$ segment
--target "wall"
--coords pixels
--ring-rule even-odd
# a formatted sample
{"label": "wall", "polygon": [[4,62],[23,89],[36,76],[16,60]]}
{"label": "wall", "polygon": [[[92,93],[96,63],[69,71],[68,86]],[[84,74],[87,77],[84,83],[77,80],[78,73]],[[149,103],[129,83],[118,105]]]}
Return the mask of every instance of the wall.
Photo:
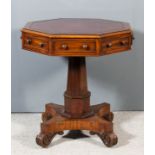
{"label": "wall", "polygon": [[63,104],[63,93],[66,87],[67,65],[67,61],[61,57],[49,57],[25,51],[21,49],[20,30],[28,21],[59,18],[99,18],[116,20],[128,22],[130,23],[133,29],[135,38],[132,51],[98,58],[87,58],[88,78],[89,89],[92,93],[91,100],[91,104],[95,104],[103,102],[103,101],[110,102],[113,110],[143,110],[143,33],[144,35],[143,26],[143,0],[116,0],[118,1],[110,0],[68,0],[18,0],[13,0],[12,3],[12,112],[39,112],[44,110],[44,103],[53,102]]}

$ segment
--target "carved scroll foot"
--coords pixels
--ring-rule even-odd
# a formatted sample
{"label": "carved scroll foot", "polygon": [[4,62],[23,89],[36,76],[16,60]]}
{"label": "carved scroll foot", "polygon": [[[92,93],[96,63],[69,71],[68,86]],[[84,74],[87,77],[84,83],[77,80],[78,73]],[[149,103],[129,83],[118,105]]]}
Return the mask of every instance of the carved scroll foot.
{"label": "carved scroll foot", "polygon": [[109,147],[111,147],[117,144],[118,140],[117,136],[113,133],[108,133],[104,134],[98,134],[98,135],[106,146]]}
{"label": "carved scroll foot", "polygon": [[36,143],[41,146],[43,147],[47,147],[51,142],[54,137],[55,137],[56,133],[51,133],[47,134],[39,133],[41,134],[37,135],[36,139]]}

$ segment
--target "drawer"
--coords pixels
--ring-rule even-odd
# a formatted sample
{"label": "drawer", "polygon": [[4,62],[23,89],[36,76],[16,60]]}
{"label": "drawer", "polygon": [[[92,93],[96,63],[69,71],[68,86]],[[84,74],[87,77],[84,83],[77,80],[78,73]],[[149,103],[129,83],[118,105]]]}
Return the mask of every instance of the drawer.
{"label": "drawer", "polygon": [[110,54],[119,52],[124,51],[130,49],[131,39],[131,37],[125,37],[121,38],[107,38],[102,40],[102,46],[101,46],[102,48],[102,52],[105,54]]}
{"label": "drawer", "polygon": [[38,35],[27,34],[23,34],[22,38],[23,42],[23,47],[24,49],[37,52],[37,53],[48,54],[49,50],[49,39],[47,37],[43,37]]}
{"label": "drawer", "polygon": [[94,55],[95,52],[96,54],[96,40],[90,39],[85,40],[87,39],[54,39],[56,40],[52,40],[53,50],[56,55],[62,54],[67,56],[68,55],[76,55],[74,56],[82,55],[91,54],[89,55]]}

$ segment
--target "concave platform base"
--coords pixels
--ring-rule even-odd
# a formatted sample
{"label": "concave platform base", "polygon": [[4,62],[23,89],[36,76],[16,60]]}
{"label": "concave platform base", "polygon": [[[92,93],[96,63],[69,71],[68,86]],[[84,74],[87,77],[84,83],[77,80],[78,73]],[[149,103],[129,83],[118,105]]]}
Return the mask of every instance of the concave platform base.
{"label": "concave platform base", "polygon": [[[113,114],[110,110],[110,104],[106,103],[103,103],[98,105],[94,105],[90,107],[91,109],[94,113],[94,115],[86,118],[81,119],[73,119],[67,118],[61,115],[62,111],[64,111],[64,106],[51,103],[47,104],[46,105],[46,109],[42,116],[41,131],[39,135],[37,135],[36,140],[37,144],[43,147],[47,147],[51,142],[54,137],[58,134],[62,135],[64,130],[71,130],[73,134],[73,129],[77,134],[76,135],[75,133],[75,137],[80,135],[79,130],[86,130],[90,131],[90,134],[97,134],[101,139],[106,146],[110,147],[116,144],[117,144],[117,136],[114,134],[113,129],[113,124],[112,122],[113,118]],[[71,135],[73,135],[72,134],[68,134]],[[74,137],[74,136],[70,136],[73,137]]]}

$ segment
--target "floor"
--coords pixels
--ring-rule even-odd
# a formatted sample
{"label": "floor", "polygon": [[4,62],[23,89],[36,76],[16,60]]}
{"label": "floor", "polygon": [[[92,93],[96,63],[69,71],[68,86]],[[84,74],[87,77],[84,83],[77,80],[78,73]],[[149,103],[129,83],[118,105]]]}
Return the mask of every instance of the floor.
{"label": "floor", "polygon": [[[35,143],[35,137],[37,133],[39,133],[40,128],[39,125],[41,118],[41,114],[24,114],[26,113],[18,114],[12,114],[12,130],[11,128],[12,136],[12,155],[143,155],[143,142],[144,144],[143,135],[143,130],[144,120],[143,122],[144,112],[114,112],[115,116],[114,123],[115,133],[119,136],[119,141],[117,145],[111,148],[105,147],[101,140],[95,135],[88,137],[90,138],[76,139],[77,140],[63,138],[59,135],[54,138],[52,144],[47,148],[42,148]],[[84,131],[88,136],[89,132]]]}

